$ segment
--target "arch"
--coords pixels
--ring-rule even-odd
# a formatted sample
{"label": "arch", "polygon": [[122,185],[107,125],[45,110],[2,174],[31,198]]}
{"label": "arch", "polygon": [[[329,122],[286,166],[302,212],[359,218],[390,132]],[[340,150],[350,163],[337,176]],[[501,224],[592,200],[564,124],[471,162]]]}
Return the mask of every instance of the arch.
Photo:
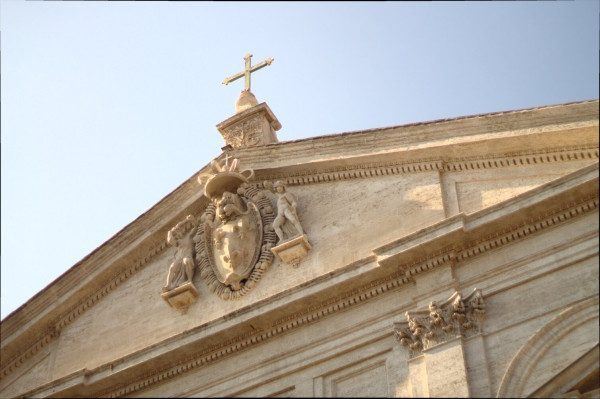
{"label": "arch", "polygon": [[574,330],[588,322],[599,317],[599,300],[597,296],[583,301],[566,309],[530,337],[512,359],[503,377],[497,392],[497,397],[522,397],[527,395],[524,391],[527,382],[533,373],[539,361],[548,350],[561,341]]}

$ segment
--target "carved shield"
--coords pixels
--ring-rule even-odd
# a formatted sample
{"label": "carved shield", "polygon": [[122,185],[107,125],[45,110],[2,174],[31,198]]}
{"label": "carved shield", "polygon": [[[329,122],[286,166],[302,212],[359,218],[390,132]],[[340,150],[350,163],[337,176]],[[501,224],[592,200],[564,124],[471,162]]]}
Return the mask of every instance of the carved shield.
{"label": "carved shield", "polygon": [[196,244],[196,260],[200,270],[200,274],[210,290],[226,301],[240,298],[252,289],[271,265],[273,258],[272,248],[275,244],[277,237],[272,225],[275,217],[272,203],[266,191],[244,183],[235,190],[237,197],[233,198],[233,188],[228,192],[215,191],[201,218],[194,240]]}
{"label": "carved shield", "polygon": [[242,282],[247,279],[258,259],[261,251],[263,230],[260,214],[255,204],[250,201],[245,201],[247,209],[245,213],[225,222],[221,222],[212,228],[206,229],[205,240],[205,246],[208,250],[209,261],[215,275],[220,282],[229,286],[234,290],[238,290]]}

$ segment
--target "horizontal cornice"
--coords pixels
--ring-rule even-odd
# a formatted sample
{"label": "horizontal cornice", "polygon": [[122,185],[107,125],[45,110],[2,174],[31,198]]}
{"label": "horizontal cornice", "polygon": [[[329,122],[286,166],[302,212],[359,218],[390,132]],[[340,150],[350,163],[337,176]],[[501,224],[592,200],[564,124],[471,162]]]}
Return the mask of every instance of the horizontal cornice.
{"label": "horizontal cornice", "polygon": [[[325,136],[293,141],[286,141],[265,146],[234,149],[228,153],[243,163],[253,165],[255,169],[263,169],[285,167],[325,160],[338,157],[357,157],[368,154],[381,155],[387,151],[416,150],[439,145],[458,144],[492,138],[519,137],[555,129],[562,125],[562,129],[588,123],[598,125],[598,100],[540,108],[436,121]],[[515,143],[514,152],[527,147]],[[570,140],[563,138],[563,144],[567,144]]]}
{"label": "horizontal cornice", "polygon": [[[166,248],[165,236],[174,221],[186,214],[200,214],[207,203],[197,182],[197,177],[208,172],[207,165],[157,204],[127,226],[10,315],[0,325],[2,336],[0,379],[6,377],[60,334],[61,330],[102,299],[116,287],[140,270]],[[291,166],[267,167],[256,170],[256,181],[282,179],[290,185],[302,185],[350,179],[376,178],[389,175],[435,171],[447,172],[514,167],[542,164],[579,161],[594,162],[598,161],[598,120],[587,120],[560,125],[532,128],[524,132],[514,132],[496,139],[481,137],[472,142],[442,143],[427,147],[430,143],[392,151],[377,152],[367,155],[351,155],[343,159],[332,158],[299,165],[291,158]],[[594,115],[589,106],[595,102],[583,103],[553,118],[563,121]],[[579,144],[547,147],[558,143],[569,132],[569,142]],[[513,149],[524,147],[530,150],[517,152]],[[421,154],[430,154],[426,159]]]}
{"label": "horizontal cornice", "polygon": [[[394,154],[397,159],[386,162],[361,162],[357,159],[349,160],[343,165],[339,165],[339,161],[323,162],[318,164],[306,165],[302,171],[281,171],[261,170],[256,173],[257,180],[281,180],[290,185],[304,185],[325,182],[369,178],[382,176],[436,171],[443,172],[455,172],[479,170],[489,170],[501,168],[526,166],[576,161],[587,161],[591,163],[598,161],[598,144],[593,144],[586,146],[573,146],[558,148],[547,148],[543,150],[535,150],[506,153],[492,154],[485,156],[477,156],[452,158],[447,156],[438,158],[407,160],[405,154]],[[471,153],[467,147],[464,152]]]}
{"label": "horizontal cornice", "polygon": [[[532,235],[596,211],[598,207],[598,164],[596,163],[481,211],[468,215],[460,214],[373,250],[373,255],[268,299],[248,306],[218,320],[92,370],[84,370],[52,382],[25,394],[25,396],[72,395],[82,394],[117,397],[129,395],[268,340],[292,330],[350,308],[414,281],[419,274],[443,265],[452,265],[524,239]],[[498,225],[507,227],[498,231]]]}

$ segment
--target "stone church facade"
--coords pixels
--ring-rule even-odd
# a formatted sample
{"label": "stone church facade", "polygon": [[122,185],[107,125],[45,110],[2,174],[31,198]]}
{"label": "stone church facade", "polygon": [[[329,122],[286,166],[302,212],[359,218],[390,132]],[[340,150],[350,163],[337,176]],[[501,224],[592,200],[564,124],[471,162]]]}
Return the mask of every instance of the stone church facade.
{"label": "stone church facade", "polygon": [[0,397],[93,397],[242,396],[327,397],[331,396],[410,397],[599,397],[598,303],[598,100],[420,123],[283,142],[277,140],[280,123],[266,103],[259,104],[248,89],[238,101],[236,114],[216,126],[227,144],[215,159],[1,322]]}

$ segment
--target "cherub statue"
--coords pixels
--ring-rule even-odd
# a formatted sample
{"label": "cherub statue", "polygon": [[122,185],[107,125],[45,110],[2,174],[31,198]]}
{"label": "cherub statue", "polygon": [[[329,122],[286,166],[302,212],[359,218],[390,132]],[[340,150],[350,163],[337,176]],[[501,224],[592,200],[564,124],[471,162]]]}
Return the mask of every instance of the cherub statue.
{"label": "cherub statue", "polygon": [[169,291],[193,280],[194,268],[193,250],[194,244],[192,236],[194,232],[194,221],[192,215],[188,215],[184,220],[176,224],[167,234],[167,244],[177,247],[174,256],[174,261],[170,264],[166,284],[163,288],[163,291]]}
{"label": "cherub statue", "polygon": [[280,242],[282,242],[284,238],[282,227],[288,222],[292,224],[296,230],[298,235],[303,235],[304,233],[299,221],[296,210],[297,203],[293,195],[286,191],[285,184],[281,181],[277,181],[273,186],[276,190],[278,196],[277,203],[277,216],[273,223],[273,227],[278,237]]}

